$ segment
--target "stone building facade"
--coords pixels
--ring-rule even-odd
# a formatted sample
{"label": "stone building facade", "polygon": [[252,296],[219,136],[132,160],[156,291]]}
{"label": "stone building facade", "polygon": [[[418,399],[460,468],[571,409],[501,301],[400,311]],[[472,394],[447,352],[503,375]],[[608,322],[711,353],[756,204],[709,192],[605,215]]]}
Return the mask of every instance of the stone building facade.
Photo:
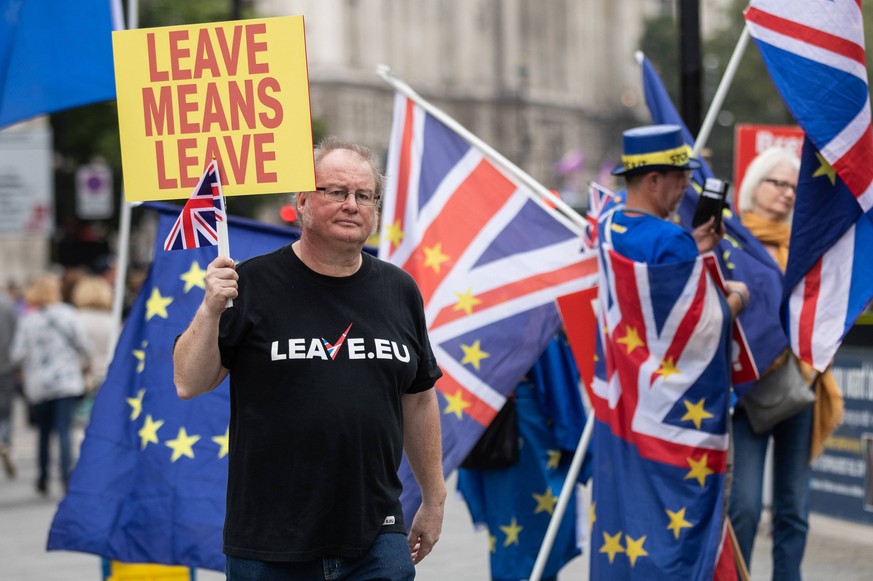
{"label": "stone building facade", "polygon": [[384,154],[388,146],[394,90],[376,75],[377,66],[383,64],[423,96],[548,187],[560,187],[552,165],[569,150],[578,149],[585,154],[584,181],[595,177],[602,163],[613,163],[620,154],[620,130],[647,119],[640,94],[640,73],[633,56],[647,10],[660,9],[657,3],[643,9],[636,0],[257,0],[254,5],[261,16],[303,15],[305,20],[313,117],[324,122],[327,132],[362,142]]}

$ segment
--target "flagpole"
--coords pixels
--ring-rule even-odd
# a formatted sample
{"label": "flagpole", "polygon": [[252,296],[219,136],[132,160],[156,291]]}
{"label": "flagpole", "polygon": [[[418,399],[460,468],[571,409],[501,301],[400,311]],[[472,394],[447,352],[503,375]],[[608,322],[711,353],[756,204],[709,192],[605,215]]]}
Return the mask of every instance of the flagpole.
{"label": "flagpole", "polygon": [[592,409],[588,415],[584,429],[563,485],[559,499],[551,517],[547,531],[536,560],[529,581],[540,581],[543,572],[571,496],[575,488],[575,484],[590,443],[594,425],[594,414]]}
{"label": "flagpole", "polygon": [[750,34],[746,23],[720,82],[696,139],[693,149],[692,157],[698,157],[705,146],[718,114],[721,110],[722,106],[748,44],[750,38]]}
{"label": "flagpole", "polygon": [[[112,313],[112,328],[110,334],[109,349],[108,354],[111,361],[122,323],[123,308],[125,295],[125,290],[129,260],[132,207],[140,203],[133,204],[126,201],[125,190],[122,176],[120,219],[116,267],[113,294]],[[133,30],[138,28],[138,0],[128,0],[127,29]],[[119,1],[115,7],[119,15],[123,12]]]}
{"label": "flagpole", "polygon": [[382,79],[396,90],[411,99],[473,146],[479,148],[491,160],[503,168],[538,196],[536,199],[546,202],[547,211],[554,212],[553,208],[548,207],[549,203],[581,229],[576,232],[580,237],[588,225],[584,218],[558,196],[546,188],[532,177],[486,143],[469,131],[446,113],[425,100],[406,83],[393,75],[390,68],[386,65],[379,65],[376,72]]}
{"label": "flagpole", "polygon": [[[225,198],[223,194],[221,183],[221,175],[219,170],[218,163],[213,155],[213,162],[215,162],[215,172],[216,176],[219,201],[221,208],[221,216],[216,215],[216,224],[217,236],[218,256],[230,258],[229,244],[228,219],[228,215]],[[232,298],[226,298],[226,308],[231,308],[234,304]]]}

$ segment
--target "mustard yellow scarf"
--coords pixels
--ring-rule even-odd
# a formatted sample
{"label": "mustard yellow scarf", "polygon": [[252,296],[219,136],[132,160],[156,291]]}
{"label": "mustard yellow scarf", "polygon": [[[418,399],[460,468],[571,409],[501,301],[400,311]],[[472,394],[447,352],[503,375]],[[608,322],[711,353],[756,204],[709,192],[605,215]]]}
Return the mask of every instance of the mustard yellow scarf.
{"label": "mustard yellow scarf", "polygon": [[746,228],[762,243],[776,248],[776,254],[775,259],[781,270],[784,272],[787,265],[790,235],[790,224],[783,222],[774,222],[764,218],[753,212],[748,211],[741,214],[741,221]]}
{"label": "mustard yellow scarf", "polygon": [[[810,460],[820,455],[824,450],[827,439],[843,418],[843,399],[841,393],[829,368],[815,380],[816,402],[814,408],[814,413]],[[776,248],[775,259],[783,273],[787,265],[790,235],[790,227],[788,223],[770,221],[752,212],[744,212],[741,216],[741,222],[761,242]],[[800,362],[804,374],[811,380],[815,378],[815,370],[805,363]]]}

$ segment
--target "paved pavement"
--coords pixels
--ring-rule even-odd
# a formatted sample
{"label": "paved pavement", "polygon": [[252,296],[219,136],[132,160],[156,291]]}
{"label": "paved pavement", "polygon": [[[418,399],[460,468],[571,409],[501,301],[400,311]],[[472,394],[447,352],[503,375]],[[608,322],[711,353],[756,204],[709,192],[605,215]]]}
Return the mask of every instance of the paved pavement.
{"label": "paved pavement", "polygon": [[[36,434],[24,425],[20,406],[16,415],[14,452],[13,456],[18,467],[18,478],[10,480],[0,473],[0,581],[101,581],[102,575],[100,559],[92,555],[69,552],[46,552],[44,548],[48,529],[60,498],[57,485],[48,498],[39,497],[34,490]],[[811,518],[811,531],[803,569],[807,580],[866,581],[873,579],[873,528],[813,514]],[[474,532],[470,518],[462,501],[450,494],[442,538],[435,551],[420,565],[417,577],[418,581],[488,581],[487,539],[484,532]],[[752,576],[753,581],[768,581],[771,573],[769,560],[770,538],[763,532],[756,543]],[[582,555],[567,565],[559,575],[560,581],[587,580],[587,559]],[[197,581],[216,581],[224,579],[224,575],[213,571],[197,570]]]}

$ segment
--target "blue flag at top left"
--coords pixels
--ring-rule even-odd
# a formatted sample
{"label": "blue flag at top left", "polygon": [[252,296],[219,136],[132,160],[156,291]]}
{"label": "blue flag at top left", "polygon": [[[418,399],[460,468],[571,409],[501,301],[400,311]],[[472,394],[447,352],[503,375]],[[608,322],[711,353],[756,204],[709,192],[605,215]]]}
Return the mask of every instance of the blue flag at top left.
{"label": "blue flag at top left", "polygon": [[[222,535],[225,512],[230,405],[228,381],[208,394],[185,402],[177,397],[173,379],[172,351],[174,339],[187,327],[203,297],[207,264],[217,256],[215,247],[206,246],[183,252],[163,252],[163,236],[170,231],[178,214],[178,206],[147,204],[161,212],[154,261],[141,291],[128,315],[104,384],[99,391],[77,465],[71,477],[69,491],[57,510],[49,534],[47,549],[87,552],[127,563],[153,563],[223,570]],[[234,243],[235,258],[241,260],[265,253],[296,240],[298,232],[231,217],[228,224]]]}
{"label": "blue flag at top left", "polygon": [[123,28],[120,0],[0,0],[0,128],[40,115],[87,104],[116,99],[111,38],[111,31]]}

